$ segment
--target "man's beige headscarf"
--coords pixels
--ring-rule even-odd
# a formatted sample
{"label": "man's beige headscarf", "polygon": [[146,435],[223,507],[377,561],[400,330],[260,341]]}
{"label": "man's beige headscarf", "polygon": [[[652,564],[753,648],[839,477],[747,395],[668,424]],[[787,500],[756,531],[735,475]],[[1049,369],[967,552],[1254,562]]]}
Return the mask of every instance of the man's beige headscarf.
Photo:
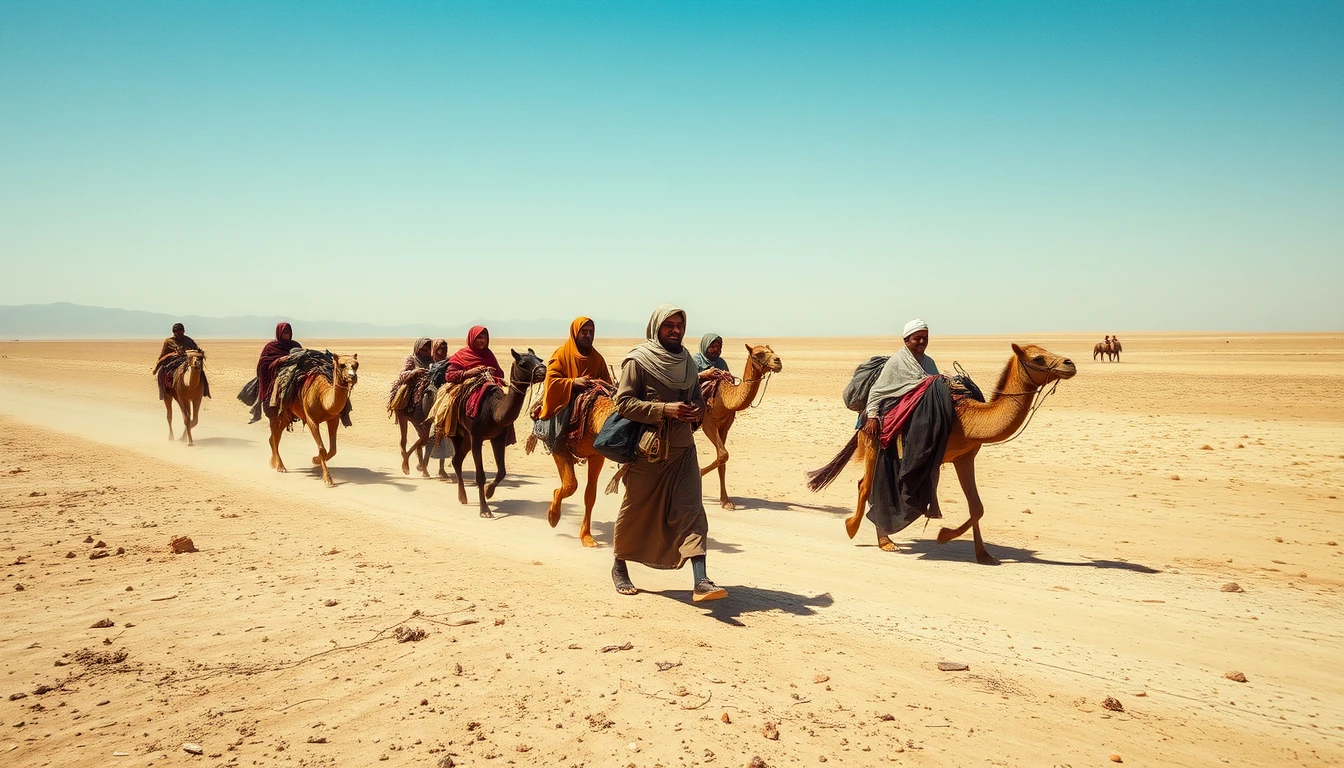
{"label": "man's beige headscarf", "polygon": [[693,386],[697,379],[697,369],[692,356],[684,347],[677,353],[669,351],[658,342],[658,333],[661,326],[669,317],[679,314],[686,320],[685,311],[671,304],[662,304],[651,315],[646,331],[646,341],[633,349],[624,359],[622,363],[633,360],[648,374],[670,388],[677,390],[683,390]]}

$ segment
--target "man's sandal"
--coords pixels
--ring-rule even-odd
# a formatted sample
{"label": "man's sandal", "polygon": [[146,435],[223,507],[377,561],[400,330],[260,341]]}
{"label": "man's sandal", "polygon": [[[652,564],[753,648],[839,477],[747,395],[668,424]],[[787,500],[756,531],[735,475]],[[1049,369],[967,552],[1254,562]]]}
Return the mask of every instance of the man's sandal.
{"label": "man's sandal", "polygon": [[704,579],[695,585],[693,592],[693,602],[701,602],[722,599],[727,597],[727,590],[718,586],[708,579]]}

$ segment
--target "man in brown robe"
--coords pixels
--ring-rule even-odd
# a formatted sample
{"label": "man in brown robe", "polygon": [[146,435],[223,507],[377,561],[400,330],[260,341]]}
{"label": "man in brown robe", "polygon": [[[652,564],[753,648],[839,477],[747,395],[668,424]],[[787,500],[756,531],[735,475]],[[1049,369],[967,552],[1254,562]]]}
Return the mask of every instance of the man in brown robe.
{"label": "man in brown robe", "polygon": [[692,426],[704,417],[695,362],[682,343],[686,322],[685,311],[666,303],[654,311],[646,330],[647,341],[634,349],[623,361],[615,402],[623,417],[657,428],[660,446],[649,456],[642,456],[627,466],[624,495],[615,526],[613,581],[619,594],[637,594],[628,574],[627,560],[660,569],[680,569],[688,559],[693,565],[694,602],[726,598],[727,592],[706,577],[707,516],[702,501],[701,482]]}
{"label": "man in brown robe", "polygon": [[[158,384],[160,400],[164,399],[172,375],[184,360],[185,353],[189,350],[201,351],[199,345],[190,337],[186,335],[184,325],[179,322],[172,326],[173,335],[165,339],[162,345],[159,357],[152,370]],[[204,397],[210,397],[208,381],[202,373]]]}

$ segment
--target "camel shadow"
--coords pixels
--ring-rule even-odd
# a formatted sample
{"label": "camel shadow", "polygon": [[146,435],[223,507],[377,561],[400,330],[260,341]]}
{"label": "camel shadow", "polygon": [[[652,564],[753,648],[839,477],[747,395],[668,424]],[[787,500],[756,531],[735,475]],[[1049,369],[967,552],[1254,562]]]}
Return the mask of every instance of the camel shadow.
{"label": "camel shadow", "polygon": [[258,445],[258,441],[249,439],[229,437],[201,437],[194,440],[195,446],[209,448],[213,447],[226,448],[247,448]]}
{"label": "camel shadow", "polygon": [[[810,597],[785,591],[743,586],[724,585],[729,593],[727,598],[698,605],[705,610],[705,615],[732,626],[743,627],[747,626],[740,618],[745,614],[779,611],[796,616],[810,616],[818,614],[816,609],[830,607],[835,602],[829,592]],[[692,602],[690,590],[649,591],[648,593],[673,600],[683,604]]]}
{"label": "camel shadow", "polygon": [[[362,485],[389,485],[403,492],[410,492],[415,490],[415,486],[404,478],[386,471],[373,470],[363,467],[341,467],[329,465],[329,469],[336,487],[347,484]],[[321,481],[321,467],[311,466],[308,474]]]}
{"label": "camel shadow", "polygon": [[[520,516],[545,520],[549,506],[549,502],[523,499],[491,499],[487,503],[494,515],[498,518]],[[467,507],[474,507],[477,503],[477,496],[469,491],[468,496],[469,502]],[[505,487],[502,483],[500,487]]]}
{"label": "camel shadow", "polygon": [[[1157,574],[1159,570],[1140,564],[1116,560],[1090,560],[1074,561],[1056,560],[1038,557],[1036,550],[1001,545],[987,544],[990,554],[1004,563],[1017,563],[1122,570],[1146,574]],[[975,565],[973,542],[965,540],[955,540],[946,544],[938,544],[934,539],[920,539],[910,542],[898,542],[902,553],[916,555],[922,560],[961,562]]]}
{"label": "camel shadow", "polygon": [[[591,534],[599,544],[598,549],[610,549],[614,540],[614,521],[608,522],[593,520],[591,524]],[[558,536],[578,541],[579,537],[577,533],[564,531],[567,522],[570,522],[570,531],[577,531],[582,517],[582,511],[569,515],[563,514],[556,530]]]}
{"label": "camel shadow", "polygon": [[[737,506],[736,511],[766,510],[773,511],[796,511],[800,510],[820,512],[832,514],[847,515],[851,513],[852,509],[834,505],[819,505],[774,501],[751,497],[736,497],[730,496],[730,500]],[[718,509],[718,498],[706,502],[707,508]]]}

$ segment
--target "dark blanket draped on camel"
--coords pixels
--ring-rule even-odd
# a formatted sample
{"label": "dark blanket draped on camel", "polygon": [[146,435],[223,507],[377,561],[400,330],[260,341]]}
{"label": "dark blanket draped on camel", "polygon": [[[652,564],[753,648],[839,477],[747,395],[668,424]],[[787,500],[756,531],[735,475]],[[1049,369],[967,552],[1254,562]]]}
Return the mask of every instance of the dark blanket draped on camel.
{"label": "dark blanket draped on camel", "polygon": [[927,513],[934,498],[938,473],[956,417],[952,399],[946,380],[940,376],[930,376],[920,386],[897,399],[889,400],[882,406],[883,437],[892,436],[889,442],[882,441],[875,468],[868,517],[882,534],[892,534],[900,531]]}
{"label": "dark blanket draped on camel", "polygon": [[253,407],[255,418],[260,418],[262,410],[268,416],[272,414],[269,404],[278,368],[291,352],[302,348],[301,344],[291,338],[286,340],[283,335],[287,332],[292,336],[292,328],[288,322],[277,323],[275,331],[275,340],[267,343],[261,352],[256,369],[256,377],[245,385],[237,397],[245,404]]}
{"label": "dark blanket draped on camel", "polygon": [[[159,399],[163,400],[171,387],[176,373],[186,361],[186,351],[191,350],[201,351],[199,345],[190,337],[184,334],[180,336],[170,336],[164,340],[159,357],[153,369],[158,387]],[[201,376],[204,397],[210,397],[209,381],[203,370]]]}
{"label": "dark blanket draped on camel", "polygon": [[[694,363],[684,348],[680,354],[651,349],[644,355],[633,354],[623,362],[615,403],[621,416],[662,429],[667,458],[657,461],[643,456],[627,466],[624,495],[615,525],[614,558],[636,562],[655,568],[678,569],[690,558],[705,555],[709,522],[702,502],[701,481],[692,424],[663,417],[667,403],[701,402]],[[654,345],[662,322],[677,308],[663,308],[651,319],[647,336]],[[645,368],[653,358],[663,358],[662,370],[650,371]]]}

